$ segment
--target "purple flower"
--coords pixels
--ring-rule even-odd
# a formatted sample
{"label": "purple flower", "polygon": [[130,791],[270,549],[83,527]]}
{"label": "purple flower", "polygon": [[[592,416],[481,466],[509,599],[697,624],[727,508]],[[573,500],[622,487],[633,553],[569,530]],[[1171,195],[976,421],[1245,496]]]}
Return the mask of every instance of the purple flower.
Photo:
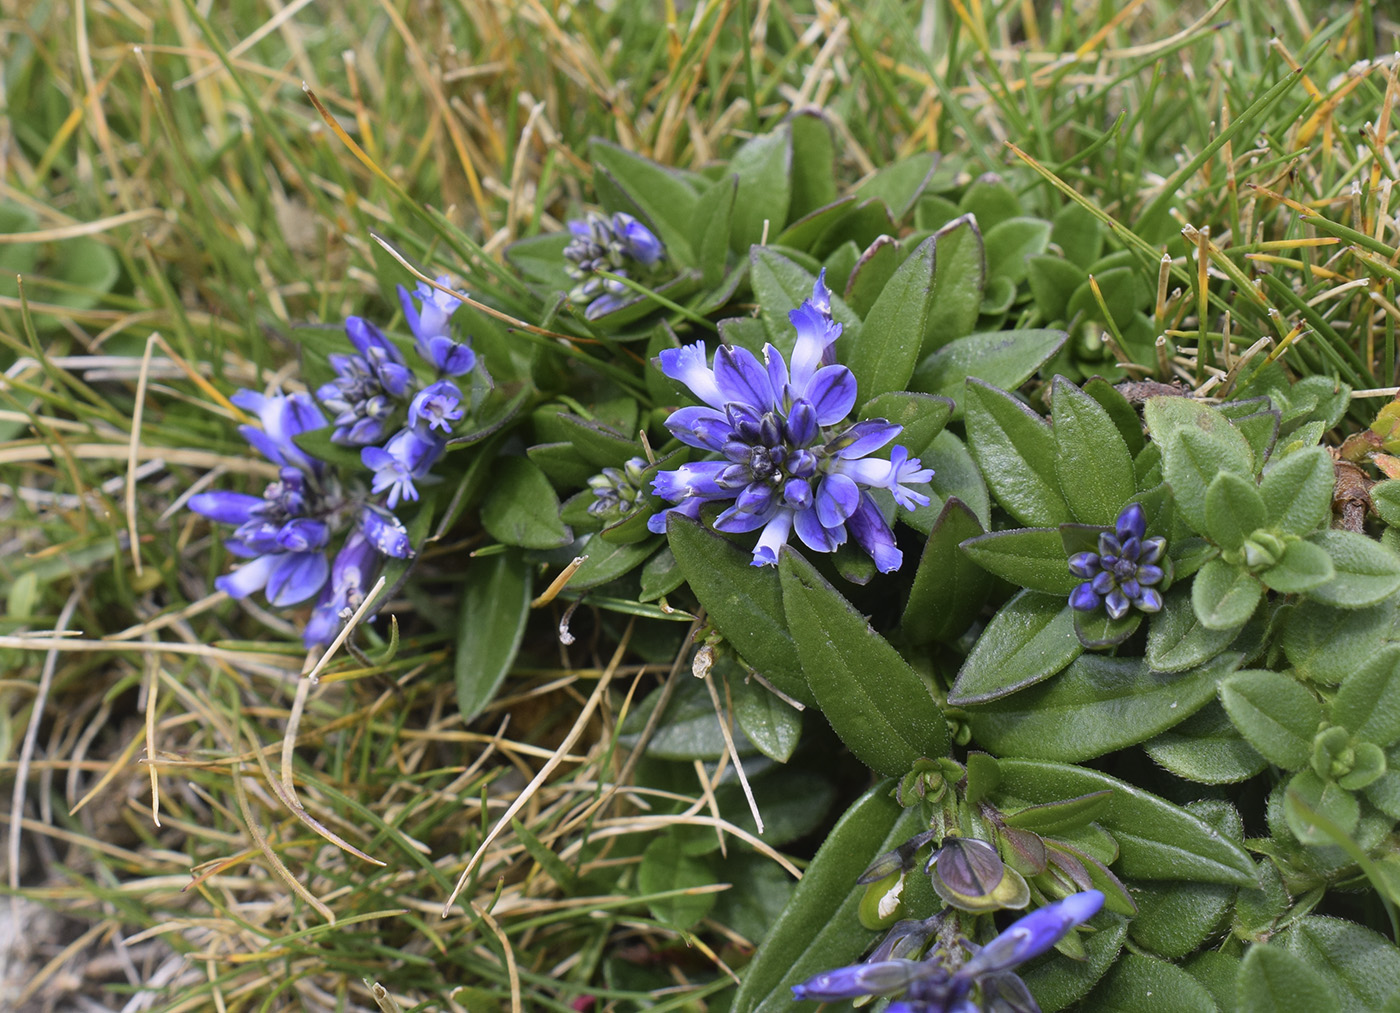
{"label": "purple flower", "polygon": [[345,324],[346,333],[358,354],[331,354],[328,359],[338,376],[317,389],[317,397],[326,408],[334,414],[332,440],[342,445],[363,446],[380,442],[392,429],[392,417],[415,381],[397,347],[373,324],[358,317],[350,317]]}
{"label": "purple flower", "polygon": [[[451,332],[451,317],[462,304],[462,300],[428,284],[420,282],[412,294],[401,285],[397,286],[400,302],[410,329],[414,335],[420,354],[441,373],[450,376],[460,376],[472,371],[477,358],[468,343],[455,341]],[[452,284],[448,275],[437,278],[437,284],[447,288]]]}
{"label": "purple flower", "polygon": [[[244,598],[261,589],[271,605],[286,608],[320,596],[303,639],[308,646],[330,642],[339,626],[340,610],[358,605],[367,575],[376,568],[380,557],[406,558],[412,554],[407,530],[391,512],[366,502],[366,492],[359,482],[344,486],[329,465],[304,453],[293,443],[296,435],[328,425],[308,395],[261,394],[240,390],[231,400],[258,415],[264,428],[245,426],[241,430],[255,448],[280,465],[277,479],[266,486],[261,497],[229,491],[203,492],[189,498],[190,509],[212,520],[236,526],[226,545],[230,552],[246,561],[237,569],[216,579],[216,586],[235,598]],[[332,562],[326,556],[353,516],[359,520]],[[376,357],[373,341],[357,349],[367,363]]]}
{"label": "purple flower", "polygon": [[[702,503],[733,501],[713,522],[717,530],[736,533],[760,530],[752,565],[773,565],[792,532],[812,551],[832,552],[850,536],[872,557],[881,573],[896,570],[903,560],[887,521],[870,490],[885,489],[907,510],[927,504],[929,498],[909,487],[928,482],[934,474],[896,445],[889,461],[866,456],[890,443],[903,428],[879,418],[847,424],[857,396],[856,380],[848,368],[835,363],[834,344],[842,329],[829,315],[830,296],[822,276],[816,280],[812,297],[788,315],[798,334],[790,365],[772,344],[764,346],[762,361],[746,349],[721,345],[709,368],[704,343],[663,351],[657,359],[663,374],[686,385],[705,405],[676,410],[665,423],[674,436],[690,446],[720,454],[720,459],[692,463],[654,477],[653,492],[678,505],[674,510],[695,517]],[[663,533],[669,510],[650,518],[650,530]]]}
{"label": "purple flower", "polygon": [[1133,503],[1124,508],[1117,517],[1114,532],[1103,531],[1098,540],[1098,552],[1079,552],[1070,557],[1068,564],[1071,573],[1086,580],[1070,594],[1069,603],[1074,609],[1087,612],[1103,607],[1114,620],[1123,618],[1133,606],[1146,613],[1156,613],[1162,608],[1163,600],[1155,586],[1163,580],[1166,571],[1159,564],[1165,552],[1167,542],[1161,537],[1144,538],[1146,527],[1145,515],[1140,505]]}
{"label": "purple flower", "polygon": [[445,433],[451,432],[452,424],[461,419],[464,413],[461,408],[461,390],[450,380],[443,379],[425,388],[415,396],[409,406],[408,421],[411,426],[422,425],[429,430],[440,429]]}
{"label": "purple flower", "polygon": [[330,643],[338,633],[344,621],[363,603],[365,595],[378,570],[381,557],[408,558],[412,553],[408,532],[400,521],[386,510],[367,504],[362,507],[357,528],[351,532],[330,567],[329,578],[313,611],[303,635],[304,644],[309,648]]}
{"label": "purple flower", "polygon": [[321,590],[330,570],[324,553],[330,537],[329,519],[342,505],[341,488],[322,463],[306,455],[293,443],[297,435],[326,426],[326,421],[307,394],[261,394],[245,390],[235,393],[233,403],[258,414],[264,428],[239,427],[251,445],[280,466],[278,478],[266,487],[261,497],[226,491],[200,493],[190,498],[190,509],[215,521],[237,525],[227,545],[232,553],[249,560],[233,572],[216,579],[216,587],[235,598],[244,598],[262,589],[273,606],[290,606],[306,600]]}
{"label": "purple flower", "polygon": [[386,504],[391,509],[395,508],[401,499],[418,500],[418,494],[414,481],[425,477],[444,449],[442,442],[419,434],[415,429],[405,428],[398,433],[383,447],[366,447],[360,453],[364,465],[373,471],[372,492],[376,494],[387,493]]}
{"label": "purple flower", "polygon": [[593,320],[624,305],[629,295],[629,288],[619,280],[598,276],[600,271],[641,280],[648,278],[665,257],[665,246],[647,227],[630,215],[618,212],[609,218],[590,212],[585,219],[568,221],[568,228],[573,237],[564,250],[567,274],[579,283],[569,294],[570,300],[584,309],[585,319]]}
{"label": "purple flower", "polygon": [[[1027,914],[980,949],[970,943],[939,945],[921,961],[900,959],[872,961],[821,973],[793,987],[794,998],[833,1001],[864,996],[903,994],[902,998],[888,1006],[891,1013],[972,1013],[996,1010],[1033,1010],[1038,1009],[1025,986],[1011,969],[1051,949],[1069,931],[1093,917],[1102,907],[1105,897],[1100,891],[1083,891]],[[905,931],[906,923],[899,923],[895,931]],[[973,954],[964,960],[964,948]]]}

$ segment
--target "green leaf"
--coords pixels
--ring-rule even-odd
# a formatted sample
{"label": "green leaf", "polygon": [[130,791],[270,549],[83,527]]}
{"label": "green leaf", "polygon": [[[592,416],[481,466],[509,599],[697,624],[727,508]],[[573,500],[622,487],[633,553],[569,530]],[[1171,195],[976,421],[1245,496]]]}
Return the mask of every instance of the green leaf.
{"label": "green leaf", "polygon": [[982,533],[982,527],[970,509],[957,498],[949,498],[945,503],[923,549],[900,623],[902,632],[911,643],[920,645],[956,637],[965,631],[979,613],[992,585],[990,576],[958,549],[959,543]]}
{"label": "green leaf", "polygon": [[487,494],[481,509],[481,524],[493,538],[507,545],[536,549],[555,548],[569,544],[573,539],[572,533],[559,517],[560,503],[549,481],[539,467],[523,457],[502,457],[496,464],[494,478],[495,484]]}
{"label": "green leaf", "polygon": [[1201,784],[1229,784],[1243,781],[1264,769],[1268,762],[1240,734],[1220,704],[1210,703],[1180,724],[1143,744],[1143,748],[1154,761],[1176,776]]}
{"label": "green leaf", "polygon": [[739,180],[734,200],[730,244],[732,250],[741,254],[763,239],[766,221],[768,235],[776,236],[787,223],[791,194],[792,140],[790,127],[786,125],[771,133],[755,136],[743,144],[735,153],[730,163],[730,170]]}
{"label": "green leaf", "polygon": [[984,238],[989,277],[1003,277],[1016,285],[1026,278],[1028,258],[1044,253],[1048,245],[1051,232],[1051,223],[1042,219],[1027,217],[1012,217],[987,228]]}
{"label": "green leaf", "polygon": [[686,855],[679,841],[671,834],[656,837],[646,848],[637,871],[637,886],[639,894],[646,901],[653,918],[675,929],[684,930],[693,925],[706,915],[714,905],[716,893],[679,894],[662,898],[652,898],[653,894],[711,886],[715,879],[708,862]]}
{"label": "green leaf", "polygon": [[882,202],[896,221],[901,220],[910,211],[936,170],[940,155],[934,151],[914,155],[891,164],[880,170],[855,189],[858,196],[865,199],[876,199]]}
{"label": "green leaf", "polygon": [[790,121],[793,148],[789,220],[797,219],[837,200],[837,189],[834,173],[835,150],[831,127],[821,112],[808,108],[794,114]]}
{"label": "green leaf", "polygon": [[1074,624],[1076,636],[1086,649],[1099,650],[1117,646],[1127,640],[1139,629],[1145,614],[1134,609],[1117,620],[1102,611],[1074,611]]}
{"label": "green leaf", "polygon": [[1238,630],[1213,630],[1202,625],[1192,603],[1192,593],[1189,587],[1178,587],[1164,595],[1164,607],[1151,621],[1148,634],[1147,659],[1152,668],[1158,671],[1180,671],[1203,663],[1223,650],[1235,639]]}
{"label": "green leaf", "polygon": [[1131,953],[1118,960],[1092,995],[1091,1005],[1095,1013],[1218,1013],[1219,1009],[1208,990],[1185,971],[1167,962],[1135,953]]}
{"label": "green leaf", "polygon": [[1231,472],[1220,472],[1207,488],[1205,504],[1205,534],[1223,549],[1234,551],[1242,548],[1247,537],[1265,525],[1267,518],[1264,500],[1251,480]]}
{"label": "green leaf", "polygon": [[1016,972],[1034,996],[1043,1013],[1056,1013],[1087,995],[1118,958],[1127,935],[1127,920],[1119,915],[1102,914],[1094,920],[1095,933],[1084,935],[1085,960],[1069,960],[1053,952],[1031,962]]}
{"label": "green leaf", "polygon": [[1330,518],[1335,481],[1334,468],[1329,454],[1322,447],[1311,447],[1272,461],[1264,471],[1259,491],[1266,505],[1269,525],[1280,533],[1301,535],[1309,533],[1325,523]]}
{"label": "green leaf", "polygon": [[752,743],[765,755],[779,763],[785,763],[791,756],[799,740],[802,722],[800,713],[754,680],[728,679],[728,686],[735,721]]}
{"label": "green leaf", "polygon": [[1268,760],[1286,769],[1295,770],[1304,767],[1310,757],[1313,737],[1322,718],[1321,707],[1311,693],[1288,674],[1261,670],[1246,670],[1234,674],[1220,686],[1221,701],[1234,724],[1255,749]]}
{"label": "green leaf", "polygon": [[1237,1000],[1239,1013],[1289,1013],[1301,1009],[1327,1009],[1333,1006],[1333,998],[1325,982],[1300,959],[1282,947],[1255,944],[1246,954],[1240,966],[1237,982]]}
{"label": "green leaf", "polygon": [[875,858],[909,839],[922,828],[920,808],[902,809],[889,796],[894,783],[887,781],[873,787],[851,806],[830,832],[798,884],[789,903],[770,928],[745,972],[731,1008],[734,1013],[789,1013],[793,1004],[791,987],[818,973],[856,961],[878,936],[860,926],[857,916],[861,893],[853,884]]}
{"label": "green leaf", "polygon": [[1386,524],[1392,527],[1400,527],[1400,480],[1386,480],[1378,483],[1370,490],[1370,494],[1372,506],[1376,512]]}
{"label": "green leaf", "polygon": [[464,722],[470,722],[491,702],[514,662],[529,618],[533,572],[517,552],[503,552],[476,559],[468,569],[462,601],[454,662],[454,671],[458,705]]}
{"label": "green leaf", "polygon": [[[1292,777],[1285,786],[1283,810],[1288,828],[1300,842],[1310,845],[1328,845],[1336,843],[1334,834],[1350,835],[1357,830],[1360,817],[1360,806],[1356,796],[1333,781],[1322,779],[1313,769],[1305,769]],[[1316,823],[1314,814],[1324,817],[1329,825]],[[1306,809],[1299,806],[1297,802],[1302,802]]]}
{"label": "green leaf", "polygon": [[1375,604],[1388,598],[1400,589],[1400,556],[1386,546],[1363,535],[1341,530],[1321,530],[1308,536],[1308,540],[1324,549],[1331,558],[1336,574],[1334,580],[1310,590],[1309,597],[1325,604],[1343,608],[1359,608]]}
{"label": "green leaf", "polygon": [[908,391],[896,391],[882,394],[865,403],[859,410],[858,419],[883,418],[904,428],[895,441],[914,453],[931,443],[943,430],[953,411],[953,404],[951,400]]}
{"label": "green leaf", "polygon": [[1275,410],[1265,410],[1241,416],[1231,416],[1232,424],[1245,438],[1251,449],[1257,466],[1266,461],[1273,450],[1279,429],[1279,412]]}
{"label": "green leaf", "polygon": [[1124,395],[1101,377],[1095,377],[1083,384],[1082,390],[1102,406],[1113,420],[1131,455],[1136,458],[1145,445],[1142,422],[1137,412]]}
{"label": "green leaf", "polygon": [[706,610],[708,622],[739,652],[746,662],[783,693],[808,705],[815,703],[802,672],[784,613],[782,592],[778,576],[770,567],[751,567],[751,555],[695,522],[672,513],[668,517],[667,534],[672,551],[693,593]]}
{"label": "green leaf", "polygon": [[1088,280],[1084,270],[1069,260],[1053,255],[1030,256],[1026,262],[1027,281],[1036,306],[1046,321],[1061,321],[1067,319],[1067,309],[1071,295]]}
{"label": "green leaf", "polygon": [[[886,234],[877,237],[861,254],[851,272],[845,287],[844,296],[849,306],[864,318],[905,258],[901,254],[905,252],[897,241]],[[844,358],[845,347],[839,346],[838,358]]]}
{"label": "green leaf", "polygon": [[605,467],[621,467],[627,460],[641,455],[642,448],[639,442],[597,420],[588,420],[568,412],[559,412],[556,418],[556,423],[566,439],[573,444],[580,456],[598,469]]}
{"label": "green leaf", "polygon": [[1183,428],[1173,431],[1162,445],[1164,478],[1172,490],[1179,514],[1197,533],[1205,534],[1209,530],[1206,512],[1207,491],[1220,472],[1230,472],[1245,478],[1252,477],[1252,453],[1244,439],[1223,417],[1206,415],[1200,419],[1214,420],[1209,428]]}
{"label": "green leaf", "polygon": [[1055,472],[1061,491],[1074,519],[1082,523],[1111,526],[1120,511],[1136,491],[1136,479],[1131,455],[1113,420],[1102,406],[1061,375],[1053,379],[1052,407],[1055,454]]}
{"label": "green leaf", "polygon": [[639,600],[645,602],[655,601],[673,592],[685,582],[685,577],[674,554],[668,545],[653,555],[642,568],[640,577],[641,595]]}
{"label": "green leaf", "polygon": [[1089,210],[1072,201],[1066,201],[1053,217],[1052,242],[1059,246],[1068,261],[1086,269],[1100,259],[1103,245],[1105,229]]}
{"label": "green leaf", "polygon": [[714,182],[700,197],[696,204],[692,233],[700,237],[698,260],[703,285],[708,288],[716,287],[724,276],[729,254],[734,202],[738,186],[736,177],[729,175]]}
{"label": "green leaf", "polygon": [[1348,729],[1360,740],[1387,747],[1400,739],[1400,645],[1386,645],[1377,650],[1374,644],[1370,648],[1376,653],[1344,680],[1331,705],[1329,715],[1332,722]]}
{"label": "green leaf", "polygon": [[968,379],[964,403],[969,449],[997,500],[1017,521],[1026,526],[1050,526],[1072,520],[1055,472],[1056,449],[1052,431],[1040,416],[1006,392],[974,379]]}
{"label": "green leaf", "polygon": [[954,399],[959,402],[954,418],[962,418],[965,380],[971,375],[996,387],[1009,390],[1017,388],[1060,351],[1069,336],[1063,331],[1048,329],[1023,329],[978,333],[955,339],[924,358],[917,368],[911,381],[911,388]]}
{"label": "green leaf", "polygon": [[1294,923],[1275,942],[1297,957],[1323,980],[1331,997],[1329,1005],[1321,1008],[1336,1009],[1340,1013],[1369,1013],[1380,1010],[1393,1000],[1400,989],[1400,952],[1393,943],[1376,933],[1353,922],[1331,917],[1308,916]]}
{"label": "green leaf", "polygon": [[988,174],[974,180],[963,193],[959,203],[960,210],[975,216],[982,228],[989,229],[1003,221],[1021,214],[1023,209],[1015,190],[1002,178],[993,174]]}
{"label": "green leaf", "polygon": [[1037,683],[1061,671],[1083,652],[1083,647],[1074,631],[1073,610],[1059,597],[1023,590],[1000,608],[978,638],[960,671],[948,697],[949,705],[962,706],[995,700]]}
{"label": "green leaf", "polygon": [[1036,759],[1080,761],[1145,741],[1190,716],[1214,698],[1219,680],[1239,663],[1239,655],[1224,655],[1201,667],[1178,675],[1152,672],[1141,659],[1085,654],[1073,661],[1056,679],[1011,697],[977,706],[968,718],[975,740],[999,756],[1008,754]]}
{"label": "green leaf", "polygon": [[643,563],[657,548],[662,541],[654,536],[636,543],[612,543],[599,536],[591,536],[581,548],[587,558],[568,583],[571,590],[586,590],[603,585],[624,575]]}
{"label": "green leaf", "polygon": [[933,303],[935,240],[931,237],[918,246],[896,270],[866,315],[861,331],[864,340],[848,339],[844,334],[838,341],[838,356],[852,371],[862,396],[867,399],[891,391],[902,390],[907,386],[919,356],[921,340]]}
{"label": "green leaf", "polygon": [[1004,758],[999,761],[1003,779],[998,795],[1028,805],[1073,798],[1108,789],[1114,794],[1096,821],[1110,832],[1121,848],[1113,870],[1121,877],[1154,880],[1170,879],[1254,886],[1256,882],[1253,862],[1243,848],[1222,836],[1217,830],[1191,814],[1139,788],[1095,770],[1050,762]]}
{"label": "green leaf", "polygon": [[636,212],[654,229],[672,258],[687,266],[694,261],[690,244],[691,228],[697,196],[692,186],[681,175],[639,155],[627,151],[609,142],[595,139],[590,143],[590,158],[616,186],[633,206],[611,209]]}
{"label": "green leaf", "polygon": [[1209,561],[1197,572],[1192,587],[1192,604],[1202,625],[1208,629],[1219,631],[1237,630],[1252,616],[1262,597],[1263,590],[1259,580],[1247,572],[1218,558]]}
{"label": "green leaf", "polygon": [[966,554],[986,570],[1020,587],[1062,597],[1069,595],[1083,580],[1069,571],[1061,534],[1057,528],[1016,528],[984,534],[967,540],[961,547]]}
{"label": "green leaf", "polygon": [[1260,578],[1268,588],[1287,594],[1306,592],[1334,579],[1336,572],[1329,555],[1319,546],[1295,537],[1286,543],[1284,552],[1276,565],[1261,573]]}
{"label": "green leaf", "polygon": [[1389,642],[1400,639],[1400,600],[1390,599],[1376,606],[1357,610],[1334,609],[1313,601],[1303,601],[1294,606],[1288,620],[1280,624],[1279,640],[1287,658],[1302,678],[1325,685],[1336,685],[1368,661],[1378,642]]}
{"label": "green leaf", "polygon": [[955,339],[971,333],[977,322],[983,300],[986,266],[982,237],[975,219],[965,215],[949,222],[934,233],[935,257],[932,306],[928,316],[920,352],[920,356],[925,356]]}
{"label": "green leaf", "polygon": [[1005,820],[1008,825],[1046,836],[1051,836],[1085,827],[1100,813],[1112,798],[1113,791],[1107,789],[1073,799],[1027,807],[1007,814]]}
{"label": "green leaf", "polygon": [[1216,884],[1162,882],[1135,884],[1132,893],[1139,910],[1129,926],[1133,942],[1159,956],[1171,959],[1180,959],[1193,952],[1217,931],[1228,914],[1238,888]]}
{"label": "green leaf", "polygon": [[927,685],[888,642],[878,635],[861,615],[793,549],[783,549],[779,564],[785,613],[809,687],[833,729],[858,758],[877,771],[892,776],[903,775],[919,757],[941,758],[949,748],[948,730],[942,714]]}
{"label": "green leaf", "polygon": [[991,500],[981,472],[962,440],[952,432],[945,429],[918,455],[923,466],[934,469],[935,474],[930,485],[935,497],[928,507],[919,508],[911,514],[904,514],[901,518],[921,532],[929,531],[941,507],[940,501],[956,498],[965,503],[985,528],[990,522]]}

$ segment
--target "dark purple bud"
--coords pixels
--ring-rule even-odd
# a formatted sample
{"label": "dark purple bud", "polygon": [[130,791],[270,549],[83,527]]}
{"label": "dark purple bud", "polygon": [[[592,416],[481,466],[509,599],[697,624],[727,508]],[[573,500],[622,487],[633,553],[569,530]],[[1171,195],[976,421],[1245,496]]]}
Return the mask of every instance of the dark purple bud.
{"label": "dark purple bud", "polygon": [[1069,604],[1077,611],[1093,611],[1098,609],[1102,603],[1101,597],[1094,591],[1092,582],[1086,582],[1077,586],[1069,597]]}
{"label": "dark purple bud", "polygon": [[1146,521],[1145,514],[1140,504],[1132,503],[1125,507],[1118,516],[1115,523],[1115,531],[1119,540],[1124,541],[1130,537],[1134,537],[1140,540],[1144,537],[1146,529]]}
{"label": "dark purple bud", "polygon": [[329,539],[329,531],[327,525],[320,521],[308,518],[296,518],[283,525],[277,535],[277,544],[282,551],[297,553],[309,552],[323,548]]}
{"label": "dark purple bud", "polygon": [[1070,557],[1068,563],[1068,568],[1073,575],[1086,579],[1091,579],[1099,570],[1099,556],[1095,553],[1086,551],[1077,553]]}
{"label": "dark purple bud", "polygon": [[1161,559],[1166,549],[1166,541],[1164,537],[1156,536],[1144,540],[1142,544],[1142,550],[1139,557],[1139,562],[1145,564],[1155,564]]}
{"label": "dark purple bud", "polygon": [[1124,617],[1132,604],[1121,589],[1116,588],[1105,595],[1104,601],[1105,608],[1109,616],[1116,620]]}
{"label": "dark purple bud", "polygon": [[1163,600],[1161,594],[1154,588],[1144,588],[1137,602],[1137,606],[1140,611],[1147,613],[1157,613],[1163,608]]}

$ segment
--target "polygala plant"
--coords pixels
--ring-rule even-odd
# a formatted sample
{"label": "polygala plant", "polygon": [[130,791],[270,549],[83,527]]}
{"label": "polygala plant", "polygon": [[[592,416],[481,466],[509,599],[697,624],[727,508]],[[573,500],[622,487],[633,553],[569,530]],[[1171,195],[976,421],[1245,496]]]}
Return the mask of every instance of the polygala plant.
{"label": "polygala plant", "polygon": [[[299,300],[276,322],[229,323],[213,349],[149,333],[130,419],[92,401],[104,381],[38,341],[56,308],[17,290],[7,412],[85,461],[104,432],[134,472],[163,439],[196,484],[142,489],[150,508],[110,538],[73,537],[50,552],[119,561],[123,594],[148,596],[118,642],[147,651],[99,705],[105,716],[137,684],[151,798],[123,817],[154,854],[188,833],[192,898],[124,929],[133,890],[106,865],[89,888],[116,938],[179,937],[170,971],[215,1009],[252,1009],[233,939],[259,938],[257,951],[328,1009],[682,1010],[739,1013],[865,1008],[888,1013],[1400,1011],[1400,420],[1393,120],[1400,64],[1374,54],[1383,14],[1364,2],[1288,49],[1292,20],[1266,45],[1249,10],[1129,46],[1117,17],[1012,5],[766,6],[736,32],[730,4],[677,9],[480,5],[469,38],[507,18],[520,38],[435,84],[531,70],[531,44],[576,55],[510,95],[500,130],[483,92],[443,99],[403,156],[432,186],[391,171],[359,90],[306,86],[325,123],[313,167],[270,138],[268,173],[297,173],[345,228],[322,273],[366,291]],[[85,590],[52,616],[5,562],[16,647],[37,627],[56,659]],[[1189,114],[1158,92],[1167,63],[1214,55],[1219,81],[1170,77]],[[197,693],[163,668],[173,656],[209,664],[218,679]],[[196,1009],[147,985],[133,972],[129,1009]],[[606,81],[606,37],[638,66],[632,86]],[[374,77],[432,72],[416,40]],[[132,117],[171,123],[156,79]],[[155,746],[189,724],[209,736],[176,751]],[[479,220],[437,211],[454,186]],[[754,56],[778,44],[813,76]],[[253,101],[249,137],[282,129]],[[28,174],[65,168],[58,139]],[[177,22],[212,30],[200,5],[186,4]],[[197,157],[217,160],[246,141],[232,136]],[[91,512],[95,490],[52,502]],[[284,205],[247,196],[247,218]],[[101,860],[134,863],[126,840]]]}

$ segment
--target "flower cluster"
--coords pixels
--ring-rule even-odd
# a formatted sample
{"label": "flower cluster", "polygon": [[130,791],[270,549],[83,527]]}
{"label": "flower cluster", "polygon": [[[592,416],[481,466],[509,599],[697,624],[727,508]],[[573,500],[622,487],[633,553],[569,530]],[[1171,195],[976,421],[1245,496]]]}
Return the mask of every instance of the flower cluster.
{"label": "flower cluster", "polygon": [[848,423],[857,398],[856,378],[847,367],[835,363],[834,345],[842,326],[832,318],[824,274],[814,284],[812,296],[788,315],[797,333],[790,365],[772,344],[764,345],[762,361],[747,349],[721,345],[708,367],[704,342],[661,352],[658,362],[663,374],[686,385],[705,405],[678,409],[665,424],[686,445],[721,454],[721,459],[691,463],[655,476],[652,491],[677,506],[650,518],[650,530],[661,533],[671,511],[697,518],[703,503],[733,501],[713,522],[717,530],[734,533],[761,530],[752,565],[773,565],[793,530],[812,551],[832,552],[851,536],[884,573],[896,570],[903,561],[887,519],[869,490],[886,489],[900,507],[911,510],[929,503],[928,497],[909,487],[930,481],[934,474],[898,444],[891,448],[889,461],[868,457],[899,435],[903,427],[878,418]]}
{"label": "flower cluster", "polygon": [[[401,499],[414,500],[418,495],[415,482],[425,478],[444,450],[452,425],[463,417],[462,392],[452,378],[471,372],[477,360],[469,344],[457,342],[450,332],[451,317],[462,301],[433,287],[421,283],[414,294],[399,286],[400,300],[421,357],[439,373],[435,383],[421,385],[397,346],[374,324],[359,317],[348,318],[344,329],[356,353],[329,356],[337,377],[318,388],[317,398],[333,415],[333,442],[361,449],[362,462],[373,472],[373,493],[387,493],[387,506],[394,509]],[[443,277],[438,283],[445,286],[450,279]]]}
{"label": "flower cluster", "polygon": [[793,989],[794,999],[833,1001],[869,996],[903,995],[887,1007],[887,1013],[974,1013],[979,1010],[1038,1013],[1039,1007],[1013,968],[1049,950],[1071,930],[1094,916],[1104,904],[1104,895],[1095,889],[1077,893],[1027,914],[981,948],[963,939],[940,941],[924,959],[914,960],[896,954],[917,953],[932,935],[945,935],[954,921],[941,915],[922,922],[900,922],[867,962],[817,974]]}
{"label": "flower cluster", "polygon": [[650,230],[631,215],[619,212],[609,218],[590,212],[585,219],[568,221],[568,228],[573,237],[564,250],[567,274],[578,283],[569,293],[569,299],[584,310],[585,319],[593,320],[622,307],[630,290],[622,281],[600,276],[600,270],[639,281],[646,280],[665,255],[664,245]]}
{"label": "flower cluster", "polygon": [[1112,619],[1122,619],[1133,606],[1146,613],[1159,612],[1163,604],[1162,596],[1155,586],[1163,580],[1166,571],[1158,564],[1166,551],[1166,540],[1161,537],[1145,538],[1146,520],[1141,506],[1135,503],[1124,508],[1116,518],[1114,531],[1100,533],[1097,552],[1079,552],[1070,557],[1068,565],[1071,573],[1086,580],[1070,594],[1069,603],[1076,610],[1088,612],[1104,608]]}
{"label": "flower cluster", "polygon": [[[217,588],[240,600],[262,589],[270,604],[281,608],[319,596],[303,637],[308,648],[332,640],[346,611],[358,606],[382,557],[406,558],[412,554],[407,531],[393,514],[367,501],[362,489],[342,482],[329,465],[305,453],[294,443],[297,436],[329,425],[320,409],[308,394],[261,394],[243,389],[233,396],[234,404],[257,415],[263,427],[240,427],[247,441],[279,468],[278,477],[266,487],[261,497],[226,491],[200,493],[190,498],[190,509],[218,522],[238,525],[226,544],[232,554],[248,560],[234,572],[216,578]],[[332,563],[326,556],[332,544],[348,528],[348,533]]]}
{"label": "flower cluster", "polygon": [[[260,497],[234,492],[206,492],[190,497],[190,508],[214,521],[238,525],[226,546],[247,563],[218,579],[215,586],[238,599],[262,590],[271,605],[284,608],[317,598],[303,638],[308,647],[332,641],[345,617],[359,606],[382,559],[412,556],[408,532],[392,511],[403,500],[417,499],[417,486],[444,451],[453,424],[463,417],[461,392],[452,379],[473,370],[476,359],[469,345],[455,341],[450,332],[450,318],[462,301],[422,285],[413,296],[400,287],[400,296],[420,354],[439,374],[433,383],[421,384],[397,346],[373,324],[356,316],[347,320],[344,330],[354,351],[328,357],[336,376],[317,390],[315,400],[308,394],[236,392],[232,402],[257,416],[262,427],[242,426],[240,432],[280,472]],[[332,442],[361,449],[361,460],[370,473],[368,491],[358,478],[342,476],[332,465],[307,453],[295,442],[298,435],[330,427]],[[333,562],[327,554],[339,540]]]}
{"label": "flower cluster", "polygon": [[626,461],[622,468],[604,468],[600,474],[590,478],[588,483],[595,500],[587,507],[590,514],[606,520],[619,519],[631,513],[637,508],[644,496],[644,474],[648,465],[644,459],[635,457]]}

